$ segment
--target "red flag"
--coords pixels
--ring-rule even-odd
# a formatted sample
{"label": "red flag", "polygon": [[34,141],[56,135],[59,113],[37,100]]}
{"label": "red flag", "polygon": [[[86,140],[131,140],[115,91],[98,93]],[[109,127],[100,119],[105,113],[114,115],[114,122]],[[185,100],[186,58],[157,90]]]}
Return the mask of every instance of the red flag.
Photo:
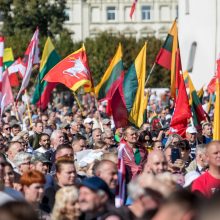
{"label": "red flag", "polygon": [[83,47],[69,55],[52,68],[46,75],[43,80],[50,82],[58,82],[63,84],[72,90],[75,91],[81,86],[83,86],[89,91],[93,90],[93,86],[92,79],[88,64],[86,53],[84,46]]}
{"label": "red flag", "polygon": [[14,102],[14,100],[10,84],[8,76],[8,72],[6,71],[4,71],[2,78],[2,92],[0,94],[0,105],[1,105],[0,107],[1,115],[3,114],[5,107],[6,107],[10,104]]}
{"label": "red flag", "polygon": [[208,91],[208,93],[213,94],[215,92],[216,82],[216,76],[214,76],[210,81],[207,87]]}
{"label": "red flag", "polygon": [[176,99],[175,107],[173,115],[171,121],[170,125],[170,129],[171,133],[176,133],[182,136],[183,137],[185,136],[185,132],[188,124],[188,119],[190,119],[192,115],[191,116],[191,112],[185,86],[184,81],[182,74],[180,74],[180,79],[178,91],[178,95]]}
{"label": "red flag", "polygon": [[128,124],[128,112],[126,106],[124,97],[123,93],[123,89],[124,73],[125,75],[124,70],[121,74],[120,78],[114,82],[114,86],[112,86],[112,88],[108,93],[106,97],[108,101],[108,114],[110,113],[112,114],[116,129],[117,128],[126,127]]}
{"label": "red flag", "polygon": [[4,47],[4,37],[0,36],[0,92],[2,88],[2,81],[3,67],[3,61]]}
{"label": "red flag", "polygon": [[135,10],[137,2],[137,0],[134,0],[134,1],[131,8],[130,13],[130,18],[132,19],[133,14]]}

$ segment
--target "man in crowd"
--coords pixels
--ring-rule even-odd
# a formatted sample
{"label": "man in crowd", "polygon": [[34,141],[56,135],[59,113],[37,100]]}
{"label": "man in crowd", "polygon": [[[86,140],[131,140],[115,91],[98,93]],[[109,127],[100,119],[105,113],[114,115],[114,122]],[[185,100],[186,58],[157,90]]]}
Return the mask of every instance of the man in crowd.
{"label": "man in crowd", "polygon": [[127,176],[128,180],[130,180],[140,174],[143,169],[144,162],[146,161],[147,157],[147,152],[145,148],[141,146],[138,145],[137,140],[138,142],[138,137],[137,130],[133,127],[129,126],[131,127],[126,128],[124,132],[124,140],[121,141],[120,144],[119,148],[121,148],[122,154],[123,159],[126,167]]}
{"label": "man in crowd", "polygon": [[165,172],[168,169],[167,162],[164,152],[163,152],[159,150],[153,150],[153,151],[149,153],[147,162],[145,164],[143,172],[146,173],[152,173],[156,175],[156,174]]}
{"label": "man in crowd", "polygon": [[91,177],[84,180],[83,181],[80,187],[79,196],[79,200],[80,208],[85,215],[85,219],[107,219],[107,217],[110,219],[119,220],[121,219],[120,215],[117,212],[114,207],[110,206],[109,203],[111,197],[111,193],[109,189],[107,184],[101,179],[98,177]]}
{"label": "man in crowd", "polygon": [[202,126],[203,141],[203,143],[207,144],[208,143],[212,141],[212,127],[211,123],[207,122],[205,122]]}
{"label": "man in crowd", "polygon": [[36,121],[34,124],[34,134],[30,136],[29,140],[30,144],[33,148],[34,149],[40,148],[39,147],[39,140],[40,136],[43,132],[43,122],[41,121]]}
{"label": "man in crowd", "polygon": [[7,157],[7,161],[12,165],[13,169],[16,169],[16,166],[13,161],[14,161],[15,156],[19,153],[17,152],[21,152],[24,151],[24,147],[20,144],[22,143],[16,142],[11,142],[9,145],[7,152],[6,151]]}
{"label": "man in crowd", "polygon": [[44,197],[42,201],[43,210],[47,212],[51,212],[53,208],[55,200],[55,195],[56,193],[61,187],[74,185],[76,177],[76,172],[74,163],[73,159],[71,159],[67,157],[61,157],[56,163],[56,172],[55,177],[56,175],[56,180],[54,186],[50,187],[46,189]]}
{"label": "man in crowd", "polygon": [[192,187],[192,191],[200,193],[207,198],[209,198],[214,194],[220,190],[220,141],[213,141],[206,145],[206,156],[209,167],[208,171],[204,173],[193,182]]}
{"label": "man in crowd", "polygon": [[117,186],[118,174],[117,168],[116,164],[109,160],[103,160],[99,162],[97,162],[94,166],[94,175],[99,177],[105,181],[112,192],[113,193],[115,194],[116,186]]}

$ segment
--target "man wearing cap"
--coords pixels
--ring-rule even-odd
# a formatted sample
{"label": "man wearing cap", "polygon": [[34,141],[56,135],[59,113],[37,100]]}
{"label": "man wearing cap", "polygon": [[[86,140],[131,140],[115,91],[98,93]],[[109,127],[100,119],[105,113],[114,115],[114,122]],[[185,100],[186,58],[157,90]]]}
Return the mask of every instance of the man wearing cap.
{"label": "man wearing cap", "polygon": [[194,159],[195,157],[195,152],[197,143],[198,145],[197,136],[197,131],[195,127],[191,126],[187,128],[186,131],[186,139],[188,140],[190,148],[191,149],[190,152],[191,159]]}
{"label": "man wearing cap", "polygon": [[85,130],[84,134],[87,139],[88,140],[92,138],[92,134],[93,120],[93,119],[88,117],[85,119],[83,124],[85,129],[83,130]]}
{"label": "man wearing cap", "polygon": [[36,152],[32,155],[30,169],[39,171],[45,175],[46,182],[44,186],[44,189],[46,189],[53,186],[54,184],[53,178],[49,173],[49,168],[51,164],[51,163],[45,156],[45,155],[39,152]]}
{"label": "man wearing cap", "polygon": [[79,202],[81,211],[85,214],[85,218],[86,220],[93,219],[108,219],[108,217],[114,217],[115,220],[119,220],[122,219],[114,207],[109,204],[112,196],[110,190],[108,186],[101,178],[97,177],[91,177],[83,180],[80,187],[79,194]]}
{"label": "man wearing cap", "polygon": [[102,120],[103,127],[104,131],[106,129],[111,129],[111,121],[107,118],[106,118]]}
{"label": "man wearing cap", "polygon": [[64,135],[65,141],[66,142],[72,141],[72,136],[70,132],[70,124],[66,122],[63,122],[60,126],[60,128]]}

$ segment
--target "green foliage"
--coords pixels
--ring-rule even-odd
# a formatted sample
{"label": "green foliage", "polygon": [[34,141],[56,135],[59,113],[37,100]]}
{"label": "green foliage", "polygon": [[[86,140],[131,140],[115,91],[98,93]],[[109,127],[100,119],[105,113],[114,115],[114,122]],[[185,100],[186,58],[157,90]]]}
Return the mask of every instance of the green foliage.
{"label": "green foliage", "polygon": [[0,0],[0,7],[3,14],[4,22],[3,30],[3,34],[7,36],[10,35],[14,35],[18,32],[24,30],[27,32],[33,32],[36,28],[38,26],[40,30],[42,35],[45,36],[49,33],[52,33],[52,35],[59,34],[63,29],[63,24],[66,18],[65,12],[65,8],[66,0],[54,0],[52,4],[50,0],[30,0],[26,1],[22,0]]}
{"label": "green foliage", "polygon": [[[6,38],[6,47],[12,47],[15,58],[23,56],[29,42],[37,26],[39,27],[40,35],[40,49],[41,54],[48,34],[52,39],[57,51],[61,56],[63,58],[74,51],[78,49],[82,46],[82,42],[73,42],[69,33],[63,26],[63,24],[66,18],[65,9],[66,0],[53,0],[53,5],[50,0],[30,0],[26,1],[22,0],[0,0],[0,8],[3,14],[4,24],[2,32]],[[119,42],[121,42],[123,50],[123,60],[125,71],[127,71],[146,41],[148,42],[147,53],[147,72],[149,72],[155,60],[157,54],[162,45],[161,41],[153,37],[141,39],[137,41],[132,37],[127,37],[120,35],[115,36],[108,33],[104,32],[99,34],[96,38],[87,38],[84,43],[86,48],[90,67],[96,85],[101,79],[117,49]],[[170,81],[169,72],[162,68],[156,65],[147,87],[169,87]],[[34,83],[37,71],[33,71],[32,83]]]}
{"label": "green foliage", "polygon": [[[123,50],[123,61],[125,70],[126,72],[133,62],[146,41],[148,42],[147,51],[147,75],[152,67],[155,60],[156,56],[162,45],[162,41],[157,39],[154,37],[150,37],[145,39],[141,39],[137,41],[135,38],[130,37],[128,38],[124,36],[114,36],[105,32],[103,32],[95,38],[90,38],[86,39],[85,44],[89,61],[89,65],[94,79],[95,85],[97,85],[104,73],[110,63],[111,60],[115,53],[118,46],[119,42],[121,42]],[[149,81],[146,87],[169,87],[170,81],[169,72],[164,69],[159,67],[156,65]]]}

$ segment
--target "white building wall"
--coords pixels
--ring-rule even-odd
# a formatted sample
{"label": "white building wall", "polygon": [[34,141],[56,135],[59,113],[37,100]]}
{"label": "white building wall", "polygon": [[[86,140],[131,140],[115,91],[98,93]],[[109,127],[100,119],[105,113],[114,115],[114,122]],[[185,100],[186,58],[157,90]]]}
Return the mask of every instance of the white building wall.
{"label": "white building wall", "polygon": [[219,33],[220,27],[220,18],[219,14],[220,10],[220,2],[217,0],[179,0],[179,37],[183,70],[187,70],[191,46],[195,41],[197,45],[193,67],[193,69],[190,75],[191,75],[194,84],[197,89],[200,89],[203,85],[208,83],[214,74],[216,67],[216,61],[217,57],[220,52],[220,37]]}
{"label": "white building wall", "polygon": [[[129,18],[129,14],[130,10],[133,0],[67,0],[67,6],[71,15],[72,21],[67,21],[65,25],[72,33],[73,40],[77,41],[79,40],[83,40],[88,37],[92,37],[97,35],[101,31],[107,31],[116,34],[120,33],[129,36],[133,36],[137,38],[149,36],[155,36],[163,39],[167,36],[167,31],[170,29],[171,25],[177,14],[176,9],[178,2],[177,0],[139,0],[136,7],[132,20]],[[151,20],[142,20],[142,6],[151,6]],[[115,7],[115,20],[111,21],[107,19],[107,7]],[[96,8],[96,11],[100,10],[96,16],[91,14],[92,12],[92,8]],[[167,7],[163,14],[163,20],[161,17],[161,7]]]}

